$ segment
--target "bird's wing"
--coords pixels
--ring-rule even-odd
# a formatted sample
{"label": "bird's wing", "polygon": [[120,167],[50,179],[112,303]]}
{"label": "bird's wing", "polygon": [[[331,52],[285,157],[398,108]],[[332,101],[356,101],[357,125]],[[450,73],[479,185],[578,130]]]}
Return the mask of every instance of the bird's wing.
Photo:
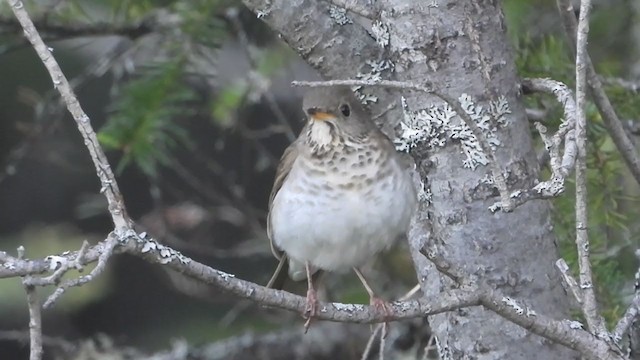
{"label": "bird's wing", "polygon": [[282,289],[288,273],[288,260],[285,253],[275,245],[272,231],[271,216],[272,205],[276,195],[286,180],[298,155],[298,141],[294,141],[290,146],[286,148],[281,158],[278,166],[276,170],[276,175],[269,199],[268,207],[269,211],[267,218],[267,234],[270,241],[271,253],[280,261],[272,277],[267,285],[268,288]]}
{"label": "bird's wing", "polygon": [[286,180],[298,155],[298,142],[295,141],[285,149],[278,166],[276,170],[276,175],[269,199],[269,203],[268,205],[269,211],[267,219],[267,233],[270,243],[273,255],[280,260],[284,253],[276,247],[273,237],[271,219],[273,202],[277,194]]}

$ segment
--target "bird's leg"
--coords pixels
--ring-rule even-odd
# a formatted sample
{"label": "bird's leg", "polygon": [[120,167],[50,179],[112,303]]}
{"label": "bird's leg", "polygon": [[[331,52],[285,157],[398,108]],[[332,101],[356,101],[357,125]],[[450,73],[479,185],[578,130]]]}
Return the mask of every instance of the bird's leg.
{"label": "bird's leg", "polygon": [[388,318],[390,318],[392,313],[390,306],[388,302],[376,296],[374,292],[367,282],[364,276],[359,269],[354,267],[353,269],[368,293],[370,298],[370,305],[376,308],[380,312],[384,313],[384,323],[383,334],[387,335],[388,325]]}
{"label": "bird's leg", "polygon": [[312,319],[316,314],[316,310],[318,301],[316,292],[313,285],[312,274],[308,260],[305,264],[306,271],[308,283],[308,287],[306,301],[306,306],[304,314],[303,314],[307,319],[304,325],[305,333],[306,334],[311,323]]}

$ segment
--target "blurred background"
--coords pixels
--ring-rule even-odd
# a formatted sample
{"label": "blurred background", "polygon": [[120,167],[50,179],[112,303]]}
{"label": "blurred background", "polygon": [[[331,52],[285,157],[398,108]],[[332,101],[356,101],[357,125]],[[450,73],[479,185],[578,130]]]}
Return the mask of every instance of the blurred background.
{"label": "blurred background", "polygon": [[[70,80],[113,165],[131,217],[152,236],[202,263],[264,285],[277,265],[270,252],[265,230],[266,206],[279,156],[302,128],[301,90],[289,87],[290,80],[319,80],[319,76],[238,1],[112,0],[41,0],[24,2],[40,32]],[[0,4],[0,250],[12,252],[22,244],[31,258],[78,249],[84,240],[94,243],[103,239],[112,227],[92,164],[75,125],[52,86],[51,80],[27,41],[6,3]],[[81,351],[106,352],[109,347],[149,353],[176,348],[178,339],[197,346],[254,334],[266,334],[276,330],[302,332],[300,315],[261,308],[124,254],[111,259],[107,271],[89,285],[69,290],[53,309],[44,312],[45,345],[50,359]],[[638,263],[635,253],[640,239],[639,186],[629,177],[593,105],[589,107],[589,138],[590,232],[599,296],[609,321],[622,314],[629,300]],[[589,46],[592,57],[621,118],[637,143],[640,133],[640,2],[633,0],[595,0]],[[509,36],[517,55],[521,77],[551,77],[573,86],[574,69],[554,0],[504,0]],[[0,359],[26,359],[28,355],[28,317],[24,292],[18,278],[0,280]],[[405,245],[401,244],[367,268],[372,284],[389,298],[398,298],[417,283]],[[554,214],[561,256],[574,261],[572,188],[554,202]],[[338,301],[367,303],[369,299],[354,275],[326,275],[322,280],[326,296]],[[552,97],[526,98],[531,123],[537,120],[554,129],[560,122],[561,111]],[[411,334],[401,346],[409,348],[427,334]],[[353,341],[362,346],[369,334],[367,325],[363,336],[354,336]],[[305,286],[292,284],[288,289],[303,295]],[[43,298],[53,289],[39,291]]]}

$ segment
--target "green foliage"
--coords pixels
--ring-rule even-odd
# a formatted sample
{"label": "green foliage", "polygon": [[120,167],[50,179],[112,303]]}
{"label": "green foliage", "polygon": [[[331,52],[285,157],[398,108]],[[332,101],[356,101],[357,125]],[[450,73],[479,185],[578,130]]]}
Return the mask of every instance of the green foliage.
{"label": "green foliage", "polygon": [[[634,219],[640,215],[635,207],[625,208],[621,203],[630,200],[637,202],[626,194],[628,190],[619,181],[625,174],[624,165],[601,124],[596,123],[589,127],[589,137],[591,141],[588,151],[588,169],[587,174],[588,190],[588,224],[591,256],[596,286],[605,317],[610,321],[618,318],[624,309],[622,298],[625,282],[631,274],[623,272],[620,266],[620,257],[626,252],[633,252],[638,240],[625,236]],[[555,209],[556,230],[559,240],[561,254],[567,261],[577,276],[577,252],[575,246],[575,185],[572,178],[567,183],[566,195],[554,201]]]}
{"label": "green foliage", "polygon": [[99,134],[99,139],[106,148],[123,151],[123,156],[118,165],[117,171],[121,171],[130,164],[134,164],[149,176],[155,176],[159,166],[171,166],[172,152],[179,146],[187,147],[192,146],[183,122],[179,122],[191,113],[196,94],[183,82],[187,70],[193,69],[193,63],[206,64],[215,69],[215,59],[211,62],[211,51],[217,49],[226,34],[224,25],[216,15],[220,10],[221,1],[193,1],[187,2],[163,0],[132,1],[128,0],[111,0],[109,4],[115,18],[131,21],[142,19],[160,6],[169,8],[172,15],[180,19],[179,26],[166,34],[162,43],[162,49],[157,49],[167,60],[157,61],[146,70],[136,75],[135,79],[124,84],[112,106],[113,113]]}
{"label": "green foliage", "polygon": [[573,66],[570,53],[568,51],[566,41],[561,37],[555,34],[544,35],[542,38],[534,38],[525,33],[521,37],[516,45],[516,65],[522,77],[549,77],[566,83],[570,86],[574,76]]}
{"label": "green foliage", "polygon": [[211,110],[212,118],[217,125],[224,128],[228,128],[232,126],[234,121],[234,116],[237,110],[239,109],[243,102],[249,89],[248,85],[244,82],[241,82],[227,86],[221,91],[211,103]]}
{"label": "green foliage", "polygon": [[139,78],[126,83],[113,107],[114,112],[98,135],[100,141],[107,149],[117,149],[123,151],[124,155],[118,166],[118,172],[129,164],[134,163],[149,176],[155,176],[159,164],[169,165],[171,157],[170,153],[177,145],[190,146],[189,137],[182,125],[177,122],[178,117],[185,115],[185,104],[195,98],[195,93],[181,82],[182,70],[182,60],[158,65]]}

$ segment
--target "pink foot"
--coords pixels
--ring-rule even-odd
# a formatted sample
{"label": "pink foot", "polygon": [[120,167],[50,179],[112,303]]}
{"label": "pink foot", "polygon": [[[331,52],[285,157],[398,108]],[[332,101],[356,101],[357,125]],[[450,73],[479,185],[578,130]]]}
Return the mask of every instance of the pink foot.
{"label": "pink foot", "polygon": [[317,310],[317,305],[318,301],[317,297],[316,292],[313,288],[309,288],[307,292],[306,303],[305,312],[304,310],[303,316],[307,319],[304,325],[305,333],[306,334],[311,323],[312,319],[316,314]]}
{"label": "pink foot", "polygon": [[382,331],[385,338],[388,333],[389,325],[389,318],[391,318],[392,312],[391,308],[390,303],[380,298],[376,297],[370,297],[370,305],[374,307],[378,312],[384,314],[383,318],[384,320],[383,327]]}

